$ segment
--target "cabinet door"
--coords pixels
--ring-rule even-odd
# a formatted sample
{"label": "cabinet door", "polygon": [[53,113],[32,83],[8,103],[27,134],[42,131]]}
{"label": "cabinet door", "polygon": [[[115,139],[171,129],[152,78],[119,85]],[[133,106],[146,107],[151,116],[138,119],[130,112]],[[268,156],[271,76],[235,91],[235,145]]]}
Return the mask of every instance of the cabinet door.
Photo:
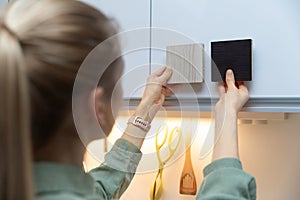
{"label": "cabinet door", "polygon": [[111,19],[117,25],[120,39],[123,57],[125,64],[124,72],[120,81],[122,82],[124,95],[124,99],[137,98],[141,97],[144,88],[145,82],[150,70],[149,59],[150,31],[149,27],[150,15],[150,4],[148,0],[140,1],[142,0],[129,0],[125,1],[119,0],[82,0],[85,2],[99,9]]}
{"label": "cabinet door", "polygon": [[[160,48],[165,49],[167,45],[173,45],[191,42],[200,43],[204,43],[206,56],[204,77],[206,82],[195,86],[195,90],[199,99],[204,98],[217,98],[217,92],[216,84],[211,82],[210,43],[212,41],[247,38],[252,38],[253,42],[253,81],[248,83],[250,94],[252,100],[256,99],[260,100],[267,99],[272,100],[279,99],[300,99],[300,87],[298,86],[300,70],[300,26],[298,26],[300,15],[300,1],[292,0],[280,0],[276,1],[268,0],[263,1],[257,0],[248,0],[244,1],[234,0],[188,0],[184,1],[178,0],[153,0],[153,27],[163,28],[175,31],[174,36],[164,36],[154,29],[152,41],[154,49],[156,44]],[[152,50],[152,63],[165,63],[165,52]],[[181,98],[190,98],[194,96],[184,86],[176,92]],[[186,35],[186,37],[179,40],[176,34]]]}
{"label": "cabinet door", "polygon": [[7,4],[8,0],[0,0],[0,7],[2,7],[6,2]]}

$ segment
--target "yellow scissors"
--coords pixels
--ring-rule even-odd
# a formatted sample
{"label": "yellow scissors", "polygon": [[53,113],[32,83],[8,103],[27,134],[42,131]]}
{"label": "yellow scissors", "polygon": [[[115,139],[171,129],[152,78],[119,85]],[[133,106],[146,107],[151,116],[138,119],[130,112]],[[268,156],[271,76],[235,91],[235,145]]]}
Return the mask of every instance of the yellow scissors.
{"label": "yellow scissors", "polygon": [[[171,132],[168,141],[168,145],[167,145],[169,153],[169,154],[166,158],[162,159],[161,154],[161,148],[163,147],[167,140],[168,136],[168,127],[166,124],[163,140],[161,144],[159,144],[158,140],[158,136],[163,126],[159,128],[157,132],[156,133],[156,141],[155,139],[156,147],[156,153],[159,164],[159,168],[154,181],[151,187],[150,192],[150,200],[159,200],[161,197],[163,189],[162,182],[162,178],[163,170],[165,165],[171,158],[174,154],[179,145],[179,144],[181,140],[181,131],[179,127],[174,127]],[[176,141],[175,147],[172,148],[173,138],[177,135],[178,136],[177,143]]]}

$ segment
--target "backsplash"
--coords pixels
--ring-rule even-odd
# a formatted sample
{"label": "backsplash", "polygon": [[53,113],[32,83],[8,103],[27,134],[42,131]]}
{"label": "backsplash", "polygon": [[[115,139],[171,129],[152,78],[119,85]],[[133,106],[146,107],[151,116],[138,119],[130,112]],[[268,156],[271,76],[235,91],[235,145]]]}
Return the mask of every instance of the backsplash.
{"label": "backsplash", "polygon": [[[255,177],[257,182],[257,200],[280,200],[284,199],[291,200],[296,200],[300,199],[300,191],[298,187],[300,184],[300,122],[300,114],[288,114],[286,120],[270,121],[266,124],[259,124],[255,125],[249,124],[243,124],[239,125],[239,140],[240,158],[243,164],[244,169]],[[201,120],[172,118],[167,120],[169,127],[173,127],[178,126],[182,127],[183,137],[185,132],[197,127],[197,134],[194,132],[191,153],[192,161],[197,183],[197,187],[200,187],[203,179],[202,172],[203,168],[210,162],[211,156],[210,152],[212,145],[213,136],[207,139],[207,135],[212,136],[213,132],[211,119],[199,119]],[[142,151],[144,154],[137,171],[138,171],[131,184],[122,197],[121,200],[134,199],[149,199],[149,194],[150,188],[155,176],[158,163],[156,158],[155,149],[155,133],[159,126],[167,122],[162,118],[157,118],[152,124],[152,128],[148,135],[143,146]],[[186,200],[195,199],[195,196],[181,195],[179,193],[180,178],[184,163],[184,144],[183,141],[171,161],[170,160],[164,170],[163,179],[164,190],[162,199]],[[98,166],[104,157],[103,147],[103,139],[90,144],[88,148],[90,153],[86,154],[85,164],[87,169],[91,169]],[[116,139],[120,137],[122,133],[120,129],[126,125],[127,118],[120,117],[117,121],[112,133],[108,139],[108,150]],[[205,149],[202,149],[204,141],[206,145]]]}

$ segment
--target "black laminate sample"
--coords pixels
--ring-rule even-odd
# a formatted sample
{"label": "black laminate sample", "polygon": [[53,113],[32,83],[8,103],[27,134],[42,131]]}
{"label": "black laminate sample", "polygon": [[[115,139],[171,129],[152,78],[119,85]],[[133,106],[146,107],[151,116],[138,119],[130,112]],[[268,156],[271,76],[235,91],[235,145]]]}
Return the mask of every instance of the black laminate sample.
{"label": "black laminate sample", "polygon": [[252,81],[252,39],[245,39],[243,40],[239,40],[221,41],[211,42],[211,56],[214,62],[212,62],[212,82],[221,82],[225,80],[226,69],[232,69],[235,75],[236,81]]}

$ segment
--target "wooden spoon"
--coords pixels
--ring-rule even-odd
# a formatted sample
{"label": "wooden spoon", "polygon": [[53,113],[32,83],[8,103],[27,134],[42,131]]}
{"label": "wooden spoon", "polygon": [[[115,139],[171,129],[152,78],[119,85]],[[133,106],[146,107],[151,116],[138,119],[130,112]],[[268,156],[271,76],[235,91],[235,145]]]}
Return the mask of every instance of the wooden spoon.
{"label": "wooden spoon", "polygon": [[195,195],[197,191],[197,187],[196,180],[192,164],[191,157],[191,142],[192,134],[190,133],[186,135],[185,142],[186,147],[185,158],[184,168],[183,168],[180,180],[180,194],[191,195]]}

